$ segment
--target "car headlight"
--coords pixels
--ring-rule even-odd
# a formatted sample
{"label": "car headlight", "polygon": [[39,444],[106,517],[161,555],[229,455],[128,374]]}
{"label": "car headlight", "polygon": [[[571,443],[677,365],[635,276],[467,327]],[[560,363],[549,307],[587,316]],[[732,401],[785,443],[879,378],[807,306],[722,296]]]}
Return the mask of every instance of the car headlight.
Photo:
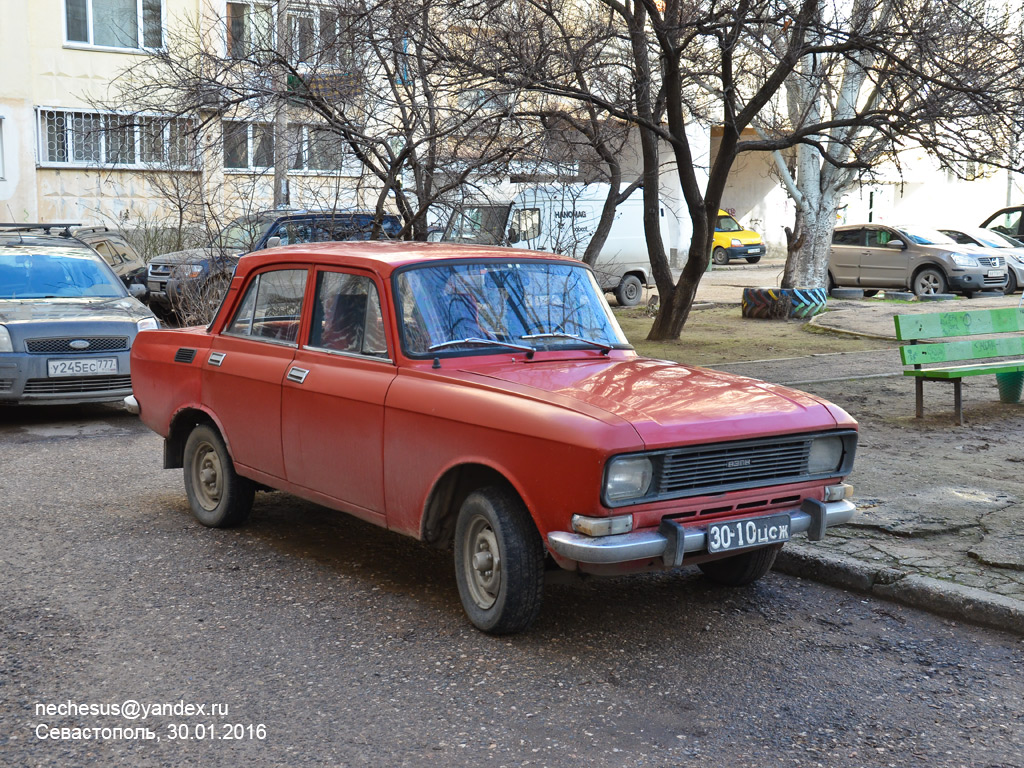
{"label": "car headlight", "polygon": [[811,443],[808,460],[808,470],[811,475],[828,474],[837,471],[841,465],[844,453],[844,446],[842,438],[838,436],[816,438]]}
{"label": "car headlight", "polygon": [[976,258],[965,254],[953,253],[951,257],[955,264],[962,267],[977,267],[979,264]]}
{"label": "car headlight", "polygon": [[0,352],[13,352],[13,346],[9,332],[5,326],[0,325]]}
{"label": "car headlight", "polygon": [[159,329],[159,322],[154,316],[137,321],[137,327],[138,331]]}
{"label": "car headlight", "polygon": [[604,493],[606,501],[614,502],[643,497],[649,491],[653,478],[653,464],[649,458],[641,456],[619,457],[610,461],[606,467]]}
{"label": "car headlight", "polygon": [[203,275],[203,267],[200,265],[188,265],[181,265],[174,270],[175,277],[182,279],[193,279]]}
{"label": "car headlight", "polygon": [[743,245],[742,241],[735,238],[731,240],[731,245],[734,247],[738,247]]}

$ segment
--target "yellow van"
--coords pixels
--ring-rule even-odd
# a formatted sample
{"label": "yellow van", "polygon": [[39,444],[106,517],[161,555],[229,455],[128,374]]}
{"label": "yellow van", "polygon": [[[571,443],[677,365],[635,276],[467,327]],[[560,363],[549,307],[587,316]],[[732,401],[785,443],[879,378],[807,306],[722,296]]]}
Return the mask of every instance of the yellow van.
{"label": "yellow van", "polygon": [[746,230],[730,215],[725,211],[720,209],[713,240],[712,262],[717,265],[727,265],[731,259],[745,258],[748,263],[753,264],[758,262],[766,251],[761,235],[751,230]]}

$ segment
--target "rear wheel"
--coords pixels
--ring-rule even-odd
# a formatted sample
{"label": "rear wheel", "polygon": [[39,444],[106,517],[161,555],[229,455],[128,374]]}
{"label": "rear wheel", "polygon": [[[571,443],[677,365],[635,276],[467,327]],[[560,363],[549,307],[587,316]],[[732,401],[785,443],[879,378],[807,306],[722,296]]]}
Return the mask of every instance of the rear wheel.
{"label": "rear wheel", "polygon": [[753,550],[721,559],[703,563],[698,566],[709,580],[725,586],[743,586],[755,582],[766,574],[771,568],[782,545],[777,545]]}
{"label": "rear wheel", "polygon": [[713,249],[712,259],[715,265],[727,265],[729,262],[729,256],[725,249],[721,247],[717,247]]}
{"label": "rear wheel", "polygon": [[947,282],[942,272],[934,268],[929,267],[921,270],[915,275],[911,287],[916,296],[946,293],[947,287]]}
{"label": "rear wheel", "polygon": [[471,493],[462,504],[456,522],[454,556],[457,583],[465,613],[476,627],[491,634],[509,634],[524,630],[536,619],[541,607],[544,573],[544,546],[526,508],[514,493],[503,488],[489,487]]}
{"label": "rear wheel", "polygon": [[194,428],[187,439],[184,450],[184,482],[187,496],[194,516],[204,525],[211,527],[231,527],[243,523],[248,517],[252,507],[256,486],[249,480],[238,475],[222,438],[218,432],[209,425],[201,424]]}
{"label": "rear wheel", "polygon": [[643,286],[639,278],[634,275],[624,275],[614,292],[616,299],[621,306],[632,307],[639,303],[642,296]]}

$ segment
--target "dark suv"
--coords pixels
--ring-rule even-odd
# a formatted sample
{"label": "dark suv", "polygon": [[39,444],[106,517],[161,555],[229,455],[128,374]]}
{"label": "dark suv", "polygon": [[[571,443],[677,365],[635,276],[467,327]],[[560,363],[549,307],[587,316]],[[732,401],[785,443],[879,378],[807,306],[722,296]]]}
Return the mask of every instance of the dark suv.
{"label": "dark suv", "polygon": [[378,218],[375,212],[349,209],[336,211],[269,211],[234,219],[217,235],[209,246],[170,253],[153,258],[149,263],[147,276],[148,298],[151,307],[186,324],[198,324],[210,321],[225,294],[239,257],[246,253],[280,245],[313,242],[369,239],[375,236],[384,239],[396,237],[402,228],[400,218],[393,214],[385,214]]}

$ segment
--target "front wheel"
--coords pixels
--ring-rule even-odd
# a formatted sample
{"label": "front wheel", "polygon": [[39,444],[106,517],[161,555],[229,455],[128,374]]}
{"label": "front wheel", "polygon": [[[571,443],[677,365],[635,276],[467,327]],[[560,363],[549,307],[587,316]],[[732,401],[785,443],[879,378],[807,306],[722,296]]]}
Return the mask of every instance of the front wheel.
{"label": "front wheel", "polygon": [[761,548],[724,558],[699,564],[699,568],[710,581],[726,586],[743,586],[753,583],[765,575],[771,568],[782,545]]}
{"label": "front wheel", "polygon": [[712,261],[717,265],[727,265],[729,262],[729,257],[727,251],[721,247],[715,247],[712,256]]}
{"label": "front wheel", "polygon": [[946,293],[947,287],[946,280],[942,272],[934,268],[929,267],[922,270],[915,275],[911,288],[916,296]]}
{"label": "front wheel", "polygon": [[1008,270],[1008,281],[1006,286],[1004,289],[1004,294],[1008,295],[1016,292],[1019,288],[1015,274],[1012,270]]}
{"label": "front wheel", "polygon": [[758,263],[761,259],[761,255],[757,255],[759,256],[746,257],[747,264],[754,264]]}
{"label": "front wheel", "polygon": [[615,289],[615,295],[616,299],[621,306],[630,307],[634,306],[639,303],[642,296],[643,286],[640,280],[634,275],[625,275]]}
{"label": "front wheel", "polygon": [[492,634],[510,634],[524,630],[537,618],[541,607],[544,573],[544,546],[525,506],[511,491],[496,486],[475,491],[466,498],[459,511],[455,531],[454,561],[459,592],[464,609],[471,622],[482,631]]}
{"label": "front wheel", "polygon": [[211,527],[232,527],[242,523],[249,517],[255,494],[255,485],[249,480],[238,475],[222,438],[218,432],[209,425],[201,424],[193,429],[186,442],[184,452],[184,481],[186,493],[194,516],[204,525]]}

